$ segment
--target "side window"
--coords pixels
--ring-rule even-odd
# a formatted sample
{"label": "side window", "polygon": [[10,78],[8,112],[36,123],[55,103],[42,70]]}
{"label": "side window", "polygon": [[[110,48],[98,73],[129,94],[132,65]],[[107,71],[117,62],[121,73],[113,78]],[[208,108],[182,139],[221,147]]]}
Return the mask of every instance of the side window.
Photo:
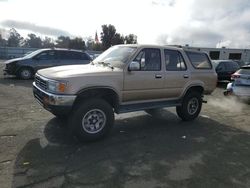
{"label": "side window", "polygon": [[55,51],[46,51],[44,52],[43,52],[37,55],[36,57],[40,60],[54,60],[56,56],[55,53]]}
{"label": "side window", "polygon": [[182,56],[178,51],[172,50],[164,50],[165,60],[166,66],[166,70],[171,71],[179,71],[186,70],[186,65]]}
{"label": "side window", "polygon": [[143,49],[137,56],[137,57],[133,60],[141,63],[141,70],[144,71],[160,71],[161,69],[161,56],[160,49]]}
{"label": "side window", "polygon": [[81,53],[81,60],[90,60],[90,58],[87,54],[83,53]]}
{"label": "side window", "polygon": [[216,69],[219,71],[225,71],[225,67],[224,62],[223,62],[219,63],[219,64]]}
{"label": "side window", "polygon": [[238,70],[240,67],[235,61],[233,64],[233,70]]}
{"label": "side window", "polygon": [[59,56],[61,60],[67,60],[71,59],[70,54],[68,51],[58,51]]}
{"label": "side window", "polygon": [[205,53],[189,52],[187,50],[186,54],[188,55],[189,59],[194,67],[194,68],[199,69],[211,69],[212,67],[211,63],[210,62],[210,61]]}

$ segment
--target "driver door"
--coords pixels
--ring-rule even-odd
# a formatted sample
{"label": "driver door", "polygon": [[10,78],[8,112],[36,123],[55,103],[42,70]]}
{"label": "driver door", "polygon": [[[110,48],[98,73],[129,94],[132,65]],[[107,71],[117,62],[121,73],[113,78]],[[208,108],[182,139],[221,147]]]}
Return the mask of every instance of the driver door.
{"label": "driver door", "polygon": [[123,98],[123,102],[129,102],[134,101],[147,100],[158,99],[164,97],[164,91],[163,93],[164,84],[164,75],[162,65],[161,50],[157,48],[145,48],[141,50],[133,61],[139,62],[141,66],[139,71],[132,71],[126,70],[124,74],[124,85]]}

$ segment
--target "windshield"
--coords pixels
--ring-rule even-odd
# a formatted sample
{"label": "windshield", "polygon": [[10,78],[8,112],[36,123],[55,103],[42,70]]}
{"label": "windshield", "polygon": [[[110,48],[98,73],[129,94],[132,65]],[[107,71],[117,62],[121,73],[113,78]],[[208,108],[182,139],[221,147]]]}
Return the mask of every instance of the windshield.
{"label": "windshield", "polygon": [[27,58],[31,58],[43,51],[44,51],[44,49],[41,49],[34,51],[23,57]]}
{"label": "windshield", "polygon": [[136,47],[124,46],[115,46],[110,48],[104,52],[93,61],[94,64],[105,63],[107,63],[114,67],[118,67],[118,68],[123,66],[132,55],[133,55],[137,48]]}

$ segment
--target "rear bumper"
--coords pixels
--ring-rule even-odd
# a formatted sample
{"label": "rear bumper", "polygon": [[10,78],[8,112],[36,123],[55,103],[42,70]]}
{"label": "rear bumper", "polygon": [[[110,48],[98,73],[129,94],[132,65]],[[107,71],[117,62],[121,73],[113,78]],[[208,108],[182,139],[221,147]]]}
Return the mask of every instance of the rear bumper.
{"label": "rear bumper", "polygon": [[47,91],[44,91],[38,87],[37,87],[35,83],[33,81],[33,92],[34,96],[38,103],[42,106],[47,110],[56,115],[65,115],[69,113],[70,113],[71,110],[76,97],[75,95],[58,95],[46,92]]}
{"label": "rear bumper", "polygon": [[233,83],[229,83],[227,86],[227,89],[224,91],[224,95],[232,95],[236,96],[240,98],[246,99],[250,99],[250,86],[242,86],[234,85]]}

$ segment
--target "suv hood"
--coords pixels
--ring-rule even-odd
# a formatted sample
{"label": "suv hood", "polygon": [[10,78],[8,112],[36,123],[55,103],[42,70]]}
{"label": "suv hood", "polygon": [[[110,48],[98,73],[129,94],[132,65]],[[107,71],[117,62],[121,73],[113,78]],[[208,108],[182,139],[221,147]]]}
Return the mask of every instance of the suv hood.
{"label": "suv hood", "polygon": [[24,60],[28,58],[20,57],[22,58],[16,58],[8,60],[3,63],[7,64],[12,63],[18,61]]}
{"label": "suv hood", "polygon": [[88,75],[98,75],[102,73],[108,73],[120,71],[122,70],[114,67],[113,69],[107,66],[86,64],[88,65],[72,65],[60,66],[49,68],[43,69],[38,71],[38,74],[44,77],[51,79],[62,79],[76,77]]}

